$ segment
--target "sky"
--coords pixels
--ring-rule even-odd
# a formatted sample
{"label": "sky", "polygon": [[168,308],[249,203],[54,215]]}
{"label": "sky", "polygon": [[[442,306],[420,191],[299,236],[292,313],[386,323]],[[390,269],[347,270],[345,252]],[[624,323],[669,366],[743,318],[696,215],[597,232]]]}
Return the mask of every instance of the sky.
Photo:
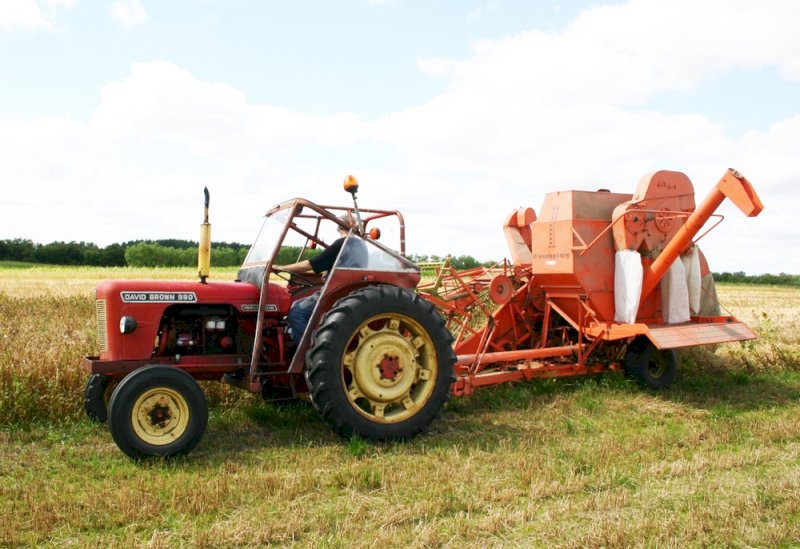
{"label": "sky", "polygon": [[501,225],[518,206],[539,210],[546,192],[603,189],[632,194],[641,175],[661,169],[682,171],[693,181],[698,203],[730,166],[750,179],[766,207],[759,217],[749,219],[727,202],[719,210],[725,221],[700,241],[712,270],[800,274],[800,82],[800,3],[795,0],[630,0],[626,2],[503,0],[169,0],[1,0],[0,5],[0,239],[93,242],[101,246],[138,239],[199,238],[204,186],[210,189],[213,240],[252,243],[265,211],[278,202],[300,196],[322,204],[348,205],[341,181],[350,173],[360,180],[359,206],[400,211],[405,215],[408,253],[470,255],[484,261],[509,257]]}

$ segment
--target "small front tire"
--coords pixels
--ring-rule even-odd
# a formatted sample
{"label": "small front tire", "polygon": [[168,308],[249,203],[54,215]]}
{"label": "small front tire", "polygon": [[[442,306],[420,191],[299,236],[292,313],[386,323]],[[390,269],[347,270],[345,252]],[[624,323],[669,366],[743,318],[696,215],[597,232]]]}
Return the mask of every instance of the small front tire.
{"label": "small front tire", "polygon": [[188,453],[200,442],[206,429],[208,418],[208,409],[205,395],[197,383],[188,373],[173,367],[161,365],[152,365],[137,370],[125,377],[114,391],[109,404],[108,418],[109,428],[116,444],[128,456],[136,460],[151,457],[170,457]]}
{"label": "small front tire", "polygon": [[108,407],[111,396],[116,386],[116,380],[105,374],[92,374],[86,384],[85,391],[84,407],[86,414],[90,420],[96,423],[106,423],[108,414]]}
{"label": "small front tire", "polygon": [[677,360],[674,350],[670,349],[659,350],[647,338],[640,338],[633,341],[629,346],[624,359],[625,372],[627,376],[637,381],[641,386],[659,390],[669,388],[675,380],[677,368]]}

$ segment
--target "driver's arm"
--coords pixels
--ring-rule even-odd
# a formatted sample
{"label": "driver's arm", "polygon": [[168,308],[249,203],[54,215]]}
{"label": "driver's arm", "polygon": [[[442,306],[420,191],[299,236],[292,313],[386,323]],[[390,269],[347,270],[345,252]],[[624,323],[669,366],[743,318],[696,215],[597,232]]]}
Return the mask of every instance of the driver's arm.
{"label": "driver's arm", "polygon": [[302,260],[302,261],[295,263],[283,266],[275,266],[275,269],[277,269],[294,273],[306,273],[313,270],[310,261],[306,260]]}
{"label": "driver's arm", "polygon": [[317,274],[331,269],[342,247],[345,238],[343,237],[338,239],[320,254],[310,260],[305,260],[284,266],[275,266],[275,269],[281,269],[289,272],[301,274],[302,273],[313,272]]}

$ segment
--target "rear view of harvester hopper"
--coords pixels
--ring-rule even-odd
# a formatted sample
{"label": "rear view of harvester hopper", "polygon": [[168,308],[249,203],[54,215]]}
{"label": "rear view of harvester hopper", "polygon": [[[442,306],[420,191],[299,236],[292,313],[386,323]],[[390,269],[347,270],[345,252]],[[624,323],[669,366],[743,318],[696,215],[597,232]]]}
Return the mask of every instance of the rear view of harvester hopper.
{"label": "rear view of harvester hopper", "polygon": [[[687,322],[709,308],[705,301],[716,297],[708,291],[702,292],[703,276],[711,277],[701,251],[693,244],[693,240],[714,214],[725,198],[729,198],[749,218],[756,216],[763,210],[763,205],[749,181],[736,171],[729,169],[712,189],[704,201],[695,209],[693,188],[688,178],[680,172],[659,171],[642,178],[632,199],[615,208],[612,219],[616,259],[616,320],[627,323],[641,322],[650,323],[659,322],[653,313],[661,306],[661,323],[672,324]],[[655,289],[660,287],[660,296],[654,296]]]}

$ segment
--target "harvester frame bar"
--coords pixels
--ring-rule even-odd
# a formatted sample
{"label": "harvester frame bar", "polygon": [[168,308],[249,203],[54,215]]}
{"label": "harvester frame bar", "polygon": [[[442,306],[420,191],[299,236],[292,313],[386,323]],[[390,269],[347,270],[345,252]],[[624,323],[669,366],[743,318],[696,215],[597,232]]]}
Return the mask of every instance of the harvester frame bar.
{"label": "harvester frame bar", "polygon": [[[508,274],[508,269],[504,260],[502,268],[498,263],[490,267],[477,267],[463,271],[458,271],[450,265],[448,260],[442,266],[436,268],[436,279],[430,290],[425,292],[425,298],[437,307],[448,320],[454,320],[456,316],[462,317],[457,322],[460,329],[455,337],[454,346],[458,345],[466,336],[474,336],[482,331],[486,333],[486,324],[479,329],[472,328],[469,323],[473,318],[472,310],[476,305],[486,317],[489,324],[493,323],[492,311],[488,309],[476,293],[476,287],[482,291],[487,288],[492,279],[499,274]],[[447,282],[456,282],[449,286]]]}
{"label": "harvester frame bar", "polygon": [[[587,351],[579,361],[558,362],[528,359],[519,361],[508,366],[509,369],[495,369],[475,374],[459,371],[459,365],[456,371],[457,378],[452,387],[453,396],[460,396],[472,394],[476,388],[514,381],[525,381],[535,379],[569,377],[584,375],[600,374],[606,371],[617,371],[621,369],[619,362],[587,364],[585,358],[589,355]],[[552,351],[561,353],[562,348],[539,349],[543,352]],[[563,354],[549,357],[556,358],[560,356],[570,356],[572,352]],[[580,346],[573,346],[580,351]]]}
{"label": "harvester frame bar", "polygon": [[[586,331],[592,320],[597,321],[596,314],[588,305],[586,295],[565,292],[556,294],[552,297],[569,297],[577,300],[579,315],[577,324],[548,297],[545,304],[541,328],[542,339],[538,348],[529,349],[516,349],[504,351],[488,351],[494,344],[495,323],[493,316],[487,316],[487,322],[480,331],[472,329],[473,335],[481,334],[477,352],[457,355],[456,372],[457,379],[452,388],[453,394],[457,396],[472,393],[476,387],[493,385],[511,381],[596,374],[608,369],[616,370],[620,368],[617,362],[589,364],[589,359],[603,340],[606,330],[594,337],[586,337]],[[553,310],[570,324],[577,334],[577,343],[558,346],[547,346],[547,339],[551,332],[551,321]],[[509,316],[517,346],[533,333],[528,329],[523,337],[519,338],[517,327],[521,311],[513,301],[506,304],[511,308]],[[481,301],[459,274],[451,268],[450,278],[458,281],[471,297],[470,306],[477,304],[483,306]],[[468,311],[458,307],[456,303],[444,302],[448,310],[471,319]],[[528,291],[533,281],[529,279],[526,284],[516,291]],[[573,359],[559,361],[554,359],[567,359],[568,356]]]}

